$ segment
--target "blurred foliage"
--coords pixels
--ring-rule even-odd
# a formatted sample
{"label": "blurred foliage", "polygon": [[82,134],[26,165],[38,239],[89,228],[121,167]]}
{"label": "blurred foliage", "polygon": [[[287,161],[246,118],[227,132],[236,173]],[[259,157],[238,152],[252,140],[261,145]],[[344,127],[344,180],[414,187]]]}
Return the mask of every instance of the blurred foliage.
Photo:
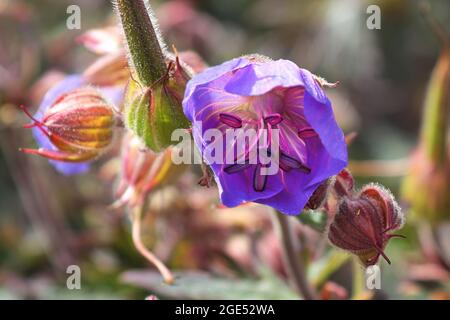
{"label": "blurred foliage", "polygon": [[[186,273],[174,288],[161,286],[159,276],[151,272],[133,273],[126,270],[143,268],[148,265],[133,247],[126,215],[122,211],[107,209],[115,200],[112,188],[117,159],[96,163],[90,175],[68,178],[57,175],[45,160],[26,157],[16,152],[19,146],[33,144],[30,132],[19,128],[25,121],[14,106],[22,104],[36,108],[42,95],[34,84],[48,71],[70,73],[81,72],[95,57],[76,43],[75,38],[85,31],[114,23],[110,1],[96,0],[2,0],[0,7],[0,298],[142,298],[153,292],[163,297],[214,298],[297,298],[274,273],[283,279],[286,275],[281,265],[279,251],[266,214],[260,207],[246,206],[233,210],[217,209],[217,191],[194,188],[196,178],[189,175],[170,192],[155,195],[155,207],[146,220],[146,241],[170,265],[180,269],[196,269],[195,273]],[[178,50],[195,50],[211,65],[242,54],[256,52],[276,58],[289,59],[331,81],[339,81],[341,85],[329,92],[338,120],[346,132],[358,131],[358,136],[350,147],[350,158],[355,161],[391,160],[408,157],[417,140],[427,82],[438,55],[439,47],[416,9],[419,1],[397,0],[360,1],[356,0],[239,0],[226,2],[217,0],[176,0],[172,1],[151,1],[156,9],[162,31],[169,45],[175,44]],[[420,242],[409,224],[402,232],[408,240],[392,241],[386,251],[393,261],[392,267],[382,264],[383,290],[390,298],[443,298],[450,287],[448,271],[433,264],[424,270],[411,269],[410,262],[421,262]],[[300,225],[307,237],[306,245],[309,256],[314,258],[310,276],[319,286],[331,279],[351,291],[347,254],[324,249],[316,230]],[[385,184],[397,195],[401,174],[386,175],[384,169],[370,174],[354,172],[359,184],[374,181]],[[65,266],[78,263],[82,270],[82,291],[65,290]],[[450,4],[448,0],[430,0],[435,16],[450,34]],[[66,30],[66,7],[75,2],[82,8],[82,30]],[[380,5],[382,13],[382,30],[367,30],[366,25],[366,9],[369,4]],[[324,221],[317,215],[299,218],[307,225],[319,230],[324,229]],[[272,269],[271,273],[258,273],[261,261]],[[118,146],[110,151],[111,156],[118,155]],[[433,275],[424,280],[424,273]]]}
{"label": "blurred foliage", "polygon": [[265,300],[275,299],[288,300],[298,299],[297,294],[290,289],[275,275],[269,270],[264,270],[260,279],[248,279],[244,278],[236,279],[230,279],[215,277],[205,273],[197,272],[185,272],[177,274],[178,279],[175,285],[171,286],[161,286],[160,275],[154,272],[136,271],[129,271],[123,275],[124,282],[148,289],[162,297],[174,299],[187,299],[246,300],[256,300],[260,299]]}

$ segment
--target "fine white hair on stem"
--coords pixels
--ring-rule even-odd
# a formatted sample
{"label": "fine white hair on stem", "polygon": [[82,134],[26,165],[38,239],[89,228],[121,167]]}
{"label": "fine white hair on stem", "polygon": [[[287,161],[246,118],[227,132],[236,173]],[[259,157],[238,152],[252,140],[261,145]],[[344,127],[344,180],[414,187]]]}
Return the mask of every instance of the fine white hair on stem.
{"label": "fine white hair on stem", "polygon": [[[152,25],[160,46],[163,53],[164,55],[168,51],[167,46],[162,36],[157,18],[148,0],[142,0],[146,8],[147,14],[149,15]],[[118,17],[120,24],[122,24],[120,17],[117,0],[112,0],[112,4],[114,12],[115,12],[117,17]],[[123,36],[123,28],[120,28],[122,34]]]}
{"label": "fine white hair on stem", "polygon": [[126,36],[124,31],[122,18],[121,18],[119,10],[118,0],[112,0],[112,6],[117,20],[119,24],[119,31],[121,36],[121,40],[126,53],[128,63],[130,67],[130,72],[132,73],[136,66],[134,64],[127,41],[126,40]]}
{"label": "fine white hair on stem", "polygon": [[[132,0],[135,1],[139,1],[141,6],[142,10],[146,12],[151,24],[151,30],[147,31],[153,34],[152,35],[156,41],[151,45],[159,47],[157,50],[161,53],[163,60],[167,55],[167,48],[162,36],[160,30],[156,17],[149,2],[146,0]],[[137,69],[136,62],[133,57],[132,48],[128,42],[126,32],[126,25],[134,22],[130,21],[125,21],[126,17],[123,17],[119,9],[121,5],[121,0],[112,0],[113,9],[117,17],[119,24],[120,33],[122,37],[123,45],[125,49],[127,57],[128,62],[133,74]],[[164,61],[161,62],[165,65]],[[143,12],[139,13],[142,14]]]}
{"label": "fine white hair on stem", "polygon": [[167,46],[162,36],[157,18],[148,0],[143,0],[144,4],[146,8],[152,24],[161,49],[164,55],[165,55],[168,50],[167,51]]}

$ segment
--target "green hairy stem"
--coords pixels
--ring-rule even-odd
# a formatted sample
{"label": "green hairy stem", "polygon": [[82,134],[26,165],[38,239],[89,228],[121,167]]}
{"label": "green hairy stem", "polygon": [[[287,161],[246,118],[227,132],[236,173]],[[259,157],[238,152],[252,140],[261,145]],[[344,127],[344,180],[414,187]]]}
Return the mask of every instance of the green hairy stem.
{"label": "green hairy stem", "polygon": [[163,52],[157,31],[152,22],[153,15],[151,11],[150,5],[143,0],[115,0],[115,3],[117,11],[125,37],[126,43],[129,53],[129,58],[130,66],[137,76],[140,83],[144,86],[149,86],[162,77],[166,71],[166,66]]}

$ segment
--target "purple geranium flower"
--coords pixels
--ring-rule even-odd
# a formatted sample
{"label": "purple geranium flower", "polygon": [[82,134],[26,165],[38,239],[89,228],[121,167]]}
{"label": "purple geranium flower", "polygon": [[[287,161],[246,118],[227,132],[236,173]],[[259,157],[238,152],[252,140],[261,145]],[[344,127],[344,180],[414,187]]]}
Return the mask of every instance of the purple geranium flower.
{"label": "purple geranium flower", "polygon": [[[299,214],[316,188],[328,178],[340,172],[347,164],[347,151],[343,133],[335,121],[330,101],[315,78],[309,71],[300,68],[292,62],[285,60],[274,61],[252,57],[242,57],[208,69],[196,76],[188,83],[183,103],[184,112],[193,125],[193,134],[195,142],[202,154],[211,142],[203,137],[206,130],[214,128],[219,130],[225,135],[226,130],[238,128],[243,129],[266,130],[279,129],[279,171],[274,175],[261,175],[262,163],[227,164],[213,163],[205,157],[205,160],[214,172],[222,203],[230,208],[249,201],[268,205],[286,214]],[[235,141],[230,143],[223,138],[225,150],[235,150]]]}
{"label": "purple geranium flower", "polygon": [[[88,85],[84,77],[80,75],[70,75],[63,79],[49,90],[44,97],[34,117],[37,120],[41,120],[48,109],[54,103],[57,98],[66,93],[84,86]],[[48,160],[55,168],[59,172],[66,175],[80,174],[86,172],[89,168],[89,162],[77,163],[64,162],[53,160]],[[58,149],[38,127],[33,127],[32,131],[35,139],[39,147],[43,149],[57,151]],[[109,100],[112,104],[117,105],[123,100],[123,87],[105,87],[100,89],[100,90]]]}

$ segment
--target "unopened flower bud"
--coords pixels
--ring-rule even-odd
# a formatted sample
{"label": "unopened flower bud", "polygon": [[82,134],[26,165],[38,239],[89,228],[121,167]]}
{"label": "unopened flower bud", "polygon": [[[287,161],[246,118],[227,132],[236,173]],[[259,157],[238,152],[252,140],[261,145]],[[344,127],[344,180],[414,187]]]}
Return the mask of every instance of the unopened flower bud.
{"label": "unopened flower bud", "polygon": [[78,43],[83,45],[90,51],[96,54],[100,55],[104,55],[114,53],[121,51],[122,43],[121,35],[119,27],[114,26],[109,26],[103,28],[95,29],[91,29],[81,35],[76,39]]}
{"label": "unopened flower bud", "polygon": [[35,119],[23,106],[22,108],[27,115],[33,122],[25,127],[29,128],[36,127],[46,136],[55,148],[53,149],[21,149],[26,153],[40,155],[49,159],[68,162],[83,162],[93,159],[103,152],[111,143],[113,136],[113,131],[115,119],[113,109],[97,90],[89,87],[84,87],[62,95],[48,108],[44,114],[42,119]]}
{"label": "unopened flower bud", "polygon": [[183,165],[175,165],[171,159],[173,148],[168,148],[161,153],[156,153],[145,148],[137,137],[127,133],[123,140],[121,158],[121,175],[117,191],[117,195],[119,199],[113,206],[116,207],[126,204],[131,207],[142,204],[146,196],[157,188],[172,182],[180,176],[187,167]]}
{"label": "unopened flower bud", "polygon": [[345,196],[352,195],[354,190],[354,180],[352,175],[348,169],[343,169],[335,178],[335,180],[333,186],[333,191],[336,197],[340,198],[341,197]]}
{"label": "unopened flower bud", "polygon": [[100,57],[84,71],[83,75],[88,83],[97,86],[114,86],[126,83],[130,77],[130,72],[128,68],[128,64],[125,53],[126,52],[120,51]]}
{"label": "unopened flower bud", "polygon": [[384,250],[389,240],[393,237],[403,237],[390,233],[402,227],[403,223],[403,216],[400,209],[391,193],[386,189],[380,186],[373,184],[365,186],[356,196],[344,196],[339,204],[337,213],[334,220],[330,226],[328,236],[331,243],[340,248],[348,251],[358,256],[362,263],[366,266],[376,264],[380,255],[390,264],[389,258],[385,255]]}
{"label": "unopened flower bud", "polygon": [[184,115],[181,105],[186,85],[189,78],[188,74],[185,69],[181,65],[177,58],[176,61],[169,62],[166,74],[158,81],[150,87],[141,89],[136,86],[130,86],[129,91],[133,90],[135,94],[129,92],[127,96],[132,97],[126,102],[125,113],[125,121],[128,128],[143,141],[146,146],[152,150],[157,152],[161,151],[171,145],[177,143],[171,140],[173,131],[180,128],[187,128],[191,125]]}

